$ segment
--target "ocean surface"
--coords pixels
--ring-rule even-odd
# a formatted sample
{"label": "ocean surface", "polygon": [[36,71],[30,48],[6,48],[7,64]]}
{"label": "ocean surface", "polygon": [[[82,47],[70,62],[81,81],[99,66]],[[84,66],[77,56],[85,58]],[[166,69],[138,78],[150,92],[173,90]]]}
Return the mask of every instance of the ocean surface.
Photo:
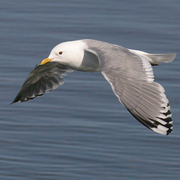
{"label": "ocean surface", "polygon": [[[94,1],[72,0],[66,1],[30,0],[0,1],[0,123],[0,180],[140,180],[180,180],[180,174],[180,55],[180,2],[176,0],[155,0],[147,1],[139,0],[135,1],[125,0],[102,0]],[[85,38],[94,39],[121,45],[128,48],[140,50],[151,53],[177,53],[177,57],[172,63],[164,64],[154,67],[155,81],[163,85],[170,103],[174,124],[174,130],[169,136],[163,136],[151,131],[135,120],[119,102],[113,93],[110,86],[100,72],[96,73],[74,72],[65,77],[65,84],[57,89],[31,101],[10,105],[30,72],[36,64],[48,56],[51,49],[61,42]]]}

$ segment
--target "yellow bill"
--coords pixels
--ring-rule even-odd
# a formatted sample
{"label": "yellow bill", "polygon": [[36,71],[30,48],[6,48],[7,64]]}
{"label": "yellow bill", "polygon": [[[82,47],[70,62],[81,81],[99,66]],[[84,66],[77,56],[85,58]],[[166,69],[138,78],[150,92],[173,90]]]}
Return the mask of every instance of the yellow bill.
{"label": "yellow bill", "polygon": [[42,60],[40,64],[41,65],[43,65],[49,62],[51,62],[52,59],[47,58],[43,60]]}

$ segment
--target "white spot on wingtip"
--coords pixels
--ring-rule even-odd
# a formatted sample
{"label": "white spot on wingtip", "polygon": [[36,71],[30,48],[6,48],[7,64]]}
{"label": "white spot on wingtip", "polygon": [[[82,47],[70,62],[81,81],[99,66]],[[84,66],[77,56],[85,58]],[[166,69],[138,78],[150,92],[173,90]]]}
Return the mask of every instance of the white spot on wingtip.
{"label": "white spot on wingtip", "polygon": [[[163,127],[162,125],[158,125],[157,128],[151,128],[155,132],[159,133],[159,134],[167,135],[167,130],[168,130],[166,127],[165,129],[162,128]],[[161,128],[160,126],[162,126]],[[158,127],[159,126],[159,127]]]}

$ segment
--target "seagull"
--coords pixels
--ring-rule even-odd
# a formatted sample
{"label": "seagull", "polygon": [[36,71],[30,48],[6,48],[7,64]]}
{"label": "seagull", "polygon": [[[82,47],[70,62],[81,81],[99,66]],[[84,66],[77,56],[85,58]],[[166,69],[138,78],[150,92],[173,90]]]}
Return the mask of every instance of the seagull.
{"label": "seagull", "polygon": [[12,103],[27,101],[55,89],[64,83],[63,78],[68,73],[75,71],[96,72],[100,71],[104,77],[110,84],[114,93],[122,105],[141,123],[153,131],[167,136],[173,129],[169,101],[166,96],[164,88],[158,83],[154,81],[154,76],[152,66],[156,66],[163,62],[166,63],[172,62],[177,55],[173,53],[165,54],[150,54],[142,51],[125,48],[121,46],[96,40],[86,39],[81,40],[70,41],[59,44],[52,49],[49,56],[38,64],[30,73],[19,92]]}

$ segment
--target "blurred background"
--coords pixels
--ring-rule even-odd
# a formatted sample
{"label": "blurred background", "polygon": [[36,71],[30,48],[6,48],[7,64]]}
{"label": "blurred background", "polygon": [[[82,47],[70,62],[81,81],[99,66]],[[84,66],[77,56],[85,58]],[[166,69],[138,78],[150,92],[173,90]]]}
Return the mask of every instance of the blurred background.
{"label": "blurred background", "polygon": [[[96,1],[68,0],[70,1],[54,0],[50,1],[46,0],[13,0],[0,1],[0,86],[1,90],[0,99],[0,180],[28,180],[32,179],[55,180],[63,179],[80,180],[120,180],[129,179],[134,180],[138,179],[159,180],[176,180],[180,178],[180,122],[179,118],[180,100],[180,63],[179,58],[180,48],[180,10],[180,3],[176,0],[157,0],[145,1],[141,0],[133,1],[102,0]],[[170,104],[174,122],[174,131],[168,136],[160,135],[149,130],[132,117],[118,101],[108,84],[100,72],[96,73],[75,72],[65,77],[65,84],[54,91],[32,101],[10,105],[30,72],[36,64],[48,56],[52,48],[61,42],[86,38],[99,40],[121,45],[128,48],[140,50],[151,53],[177,53],[176,60],[169,64],[162,64],[154,68],[155,80],[165,88]]]}

